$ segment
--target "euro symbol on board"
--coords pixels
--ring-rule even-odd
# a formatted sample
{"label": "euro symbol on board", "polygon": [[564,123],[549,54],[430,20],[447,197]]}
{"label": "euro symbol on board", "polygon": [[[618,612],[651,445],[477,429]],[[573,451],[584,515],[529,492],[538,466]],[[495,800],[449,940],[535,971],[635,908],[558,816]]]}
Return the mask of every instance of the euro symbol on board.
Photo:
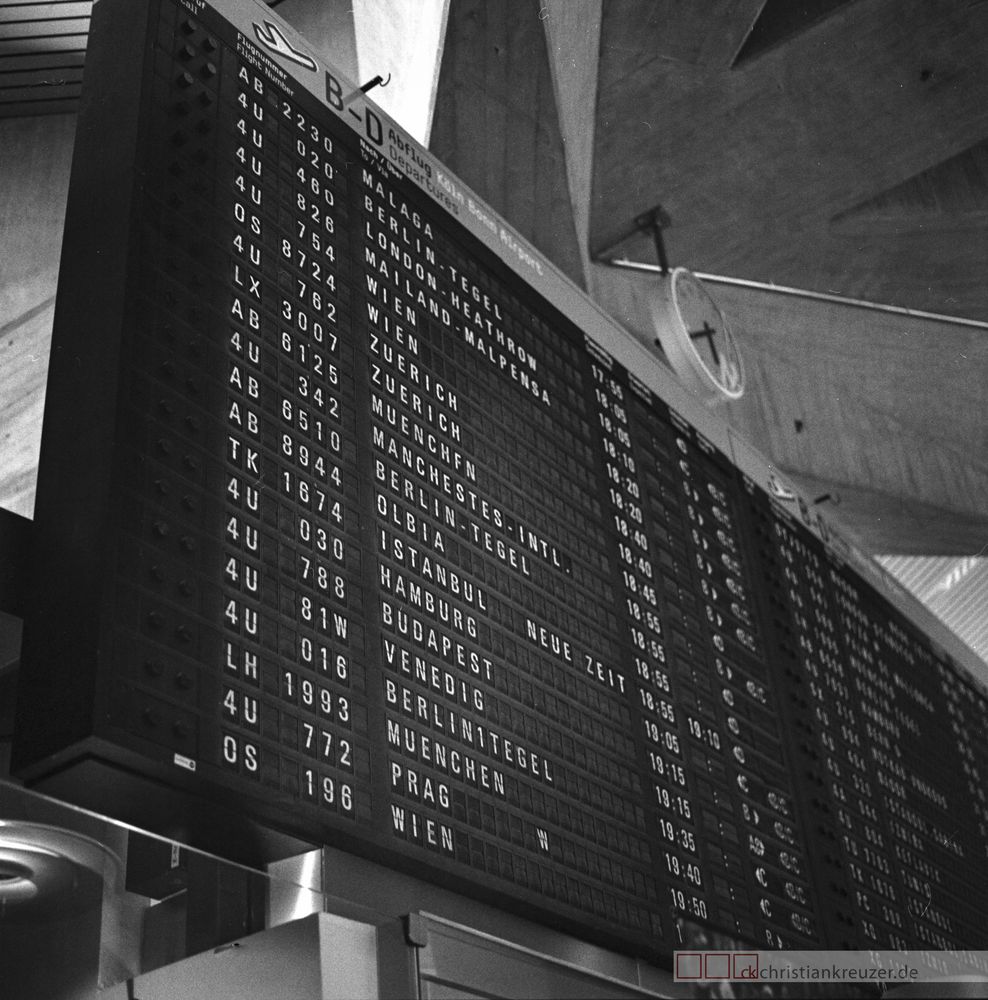
{"label": "euro symbol on board", "polygon": [[257,22],[253,23],[255,34],[260,43],[274,52],[312,71],[316,71],[317,67],[315,61],[305,53],[293,47],[277,25],[265,19],[263,28]]}

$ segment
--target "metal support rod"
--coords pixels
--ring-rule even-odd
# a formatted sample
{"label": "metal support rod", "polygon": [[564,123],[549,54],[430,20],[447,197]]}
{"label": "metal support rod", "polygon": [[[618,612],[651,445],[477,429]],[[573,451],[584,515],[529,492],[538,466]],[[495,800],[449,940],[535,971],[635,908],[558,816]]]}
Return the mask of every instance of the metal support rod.
{"label": "metal support rod", "polygon": [[379,74],[347,95],[343,100],[343,106],[346,107],[356,99],[360,94],[366,94],[373,89],[378,86],[386,87],[392,78],[390,72],[386,80]]}
{"label": "metal support rod", "polygon": [[670,271],[662,234],[663,229],[671,225],[671,218],[659,204],[651,209],[637,216],[634,220],[633,228],[610,243],[606,246],[594,251],[593,260],[610,264],[614,261],[608,257],[609,252],[636,234],[644,232],[651,232],[654,240],[661,273],[665,275]]}
{"label": "metal support rod", "polygon": [[[930,320],[947,324],[984,330],[988,330],[988,322],[984,321],[864,300],[754,280],[734,277],[699,271],[694,271],[695,276],[704,282],[752,289],[811,300],[833,303],[839,305],[870,310],[922,320]],[[601,262],[616,268],[654,273],[660,269],[657,265],[625,258],[598,258]]]}
{"label": "metal support rod", "polygon": [[370,80],[359,88],[362,93],[367,93],[378,85],[385,87],[390,83],[391,76],[390,72],[386,81],[379,73]]}
{"label": "metal support rod", "polygon": [[671,220],[667,213],[662,209],[661,205],[657,205],[652,209],[636,217],[635,223],[638,230],[651,230],[653,237],[661,274],[668,275],[670,270],[663,237],[663,228],[671,224]]}

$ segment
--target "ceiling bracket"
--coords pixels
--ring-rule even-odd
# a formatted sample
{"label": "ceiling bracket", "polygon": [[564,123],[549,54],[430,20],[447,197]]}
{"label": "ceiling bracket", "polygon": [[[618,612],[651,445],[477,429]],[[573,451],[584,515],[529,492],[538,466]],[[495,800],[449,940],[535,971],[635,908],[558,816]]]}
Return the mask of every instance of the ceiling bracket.
{"label": "ceiling bracket", "polygon": [[671,218],[661,205],[657,205],[635,217],[633,228],[593,254],[593,260],[613,265],[619,262],[609,256],[609,252],[637,233],[651,233],[654,240],[661,273],[666,276],[670,270],[663,238],[663,230],[672,224]]}
{"label": "ceiling bracket", "polygon": [[635,226],[637,231],[650,231],[654,239],[657,257],[662,275],[668,275],[670,270],[663,237],[663,229],[671,225],[671,218],[661,205],[656,205],[651,209],[635,217]]}
{"label": "ceiling bracket", "polygon": [[366,93],[375,88],[376,86],[387,87],[391,80],[391,74],[389,73],[386,80],[379,74],[375,76],[369,81],[364,84],[359,88],[361,92]]}
{"label": "ceiling bracket", "polygon": [[366,94],[377,86],[385,87],[392,81],[390,72],[386,80],[379,74],[361,86],[354,90],[343,99],[343,106],[346,107],[356,99],[360,94]]}

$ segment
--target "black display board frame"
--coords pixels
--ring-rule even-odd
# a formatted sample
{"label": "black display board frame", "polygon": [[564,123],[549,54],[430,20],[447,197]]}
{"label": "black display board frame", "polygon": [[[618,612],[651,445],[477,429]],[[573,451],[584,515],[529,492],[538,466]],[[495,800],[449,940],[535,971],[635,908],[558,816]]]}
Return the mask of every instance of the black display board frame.
{"label": "black display board frame", "polygon": [[[922,708],[926,695],[880,658],[879,635],[983,697],[984,666],[869,561],[858,555],[774,469],[690,398],[647,348],[618,328],[504,222],[261,4],[195,0],[102,0],[95,10],[76,154],[73,163],[39,479],[30,616],[25,637],[15,767],[44,790],[249,862],[328,842],[587,937],[662,962],[674,948],[704,941],[705,928],[767,947],[971,944],[966,903],[951,896],[945,921],[960,928],[938,939],[905,928],[921,895],[902,871],[884,877],[889,831],[910,823],[933,843],[940,811],[922,815],[905,804],[894,820],[871,804],[900,765],[856,744],[835,749],[832,713],[852,692],[876,706],[868,717],[879,729],[900,691]],[[308,770],[295,731],[279,762],[282,775],[295,768],[296,783],[278,789],[244,782],[255,778],[245,729],[249,691],[223,675],[222,661],[196,662],[224,646],[224,614],[237,626],[263,612],[278,629],[304,606],[334,608],[288,586],[280,540],[278,561],[259,570],[277,599],[229,598],[250,563],[238,554],[232,572],[200,587],[203,565],[230,565],[229,544],[208,534],[234,522],[238,540],[250,521],[223,508],[225,477],[236,466],[238,505],[263,464],[245,431],[235,445],[217,415],[242,421],[255,396],[242,391],[234,418],[228,387],[256,376],[262,394],[297,405],[312,353],[248,365],[250,332],[268,324],[271,291],[283,307],[297,285],[302,306],[317,300],[291,245],[287,265],[229,250],[208,221],[225,204],[246,236],[315,209],[301,192],[251,215],[247,164],[224,163],[208,151],[238,120],[224,88],[233,62],[245,73],[239,94],[248,151],[251,108],[259,124],[277,105],[264,105],[264,88],[277,89],[328,153],[311,160],[325,175],[340,170],[337,224],[359,235],[360,198],[347,185],[367,187],[365,232],[397,232],[418,208],[436,227],[436,244],[464,246],[477,268],[436,270],[451,279],[434,302],[449,304],[456,289],[523,317],[540,355],[543,401],[558,395],[526,432],[547,442],[551,419],[570,413],[572,453],[545,451],[546,482],[582,484],[588,493],[584,513],[616,554],[595,566],[593,544],[563,508],[546,531],[478,488],[470,507],[445,503],[424,437],[406,450],[367,405],[376,397],[373,346],[327,360],[353,379],[337,397],[352,414],[332,461],[341,476],[340,552],[355,553],[338,594],[375,594],[377,601],[346,603],[350,633],[313,647],[315,632],[297,629],[295,656],[308,647],[340,651],[354,634],[373,637],[377,652],[357,644],[326,694],[338,716],[356,670],[364,722],[332,731],[349,734],[370,804],[340,816],[343,758],[318,772],[338,814],[317,822],[301,801]],[[382,765],[388,724],[408,706],[405,738],[422,721],[423,690],[389,685],[380,646],[396,648],[399,616],[420,604],[379,589],[401,575],[393,540],[382,556],[387,517],[404,518],[386,483],[399,481],[407,499],[433,474],[431,502],[415,518],[423,550],[446,516],[464,580],[499,604],[498,629],[457,593],[461,622],[479,618],[484,641],[461,630],[461,671],[439,666],[436,692],[453,683],[452,706],[441,707],[447,721],[462,707],[456,699],[501,705],[503,731],[530,735],[490,753],[518,796],[489,820],[467,815],[472,791],[460,791],[457,830],[483,829],[484,837],[455,832],[420,808],[416,843],[396,843],[384,819],[406,805],[413,816],[408,760]],[[383,322],[396,372],[440,414],[443,387],[468,386],[491,404],[503,399],[500,418],[487,418],[478,402],[467,434],[509,423],[526,373],[524,348],[488,353],[493,371],[469,369],[444,316],[413,379],[400,365],[411,364],[412,348],[395,319]],[[622,661],[573,663],[595,640],[544,627],[527,608],[581,606]],[[355,250],[332,295],[351,329],[373,300]],[[499,485],[526,509],[506,444],[449,453],[506,471]],[[307,145],[297,162],[266,152],[256,139],[258,176],[301,176],[314,192]],[[201,748],[209,707],[235,702],[212,722],[240,775],[230,781]],[[513,620],[528,646],[523,670],[510,667],[492,635]],[[314,440],[294,409],[289,428],[263,431],[297,459]],[[556,816],[552,769],[570,791],[558,794],[569,820],[526,824],[526,804],[543,792],[543,813]],[[196,334],[232,303],[242,339],[212,342]],[[863,620],[846,676],[825,649]],[[302,502],[269,506],[256,529],[275,538]],[[513,687],[469,685],[486,656]],[[445,783],[425,766],[415,772],[415,795],[436,797]],[[892,905],[886,922],[867,932],[870,914],[881,894]],[[972,830],[985,818],[961,824],[957,850],[977,850]],[[265,20],[277,24],[291,54],[272,51]],[[857,788],[858,805],[843,807],[841,773]],[[865,851],[856,903],[847,871]],[[282,676],[290,660],[281,647],[264,654]],[[615,763],[632,747],[637,769],[629,780]],[[590,676],[601,692],[561,676],[569,669]],[[872,732],[865,718],[846,717],[847,733]],[[583,728],[574,751],[558,719]],[[378,469],[390,443],[397,458],[383,480]],[[567,379],[568,359],[582,369],[582,388]],[[794,552],[818,569],[785,569]],[[185,597],[198,603],[188,622],[177,610]],[[276,470],[297,494],[303,475]],[[401,238],[426,254],[412,224]],[[593,602],[598,576],[612,606]],[[938,789],[913,783],[937,808]],[[651,636],[638,625],[662,609]],[[487,570],[469,546],[487,546]],[[617,538],[642,536],[636,551]]]}

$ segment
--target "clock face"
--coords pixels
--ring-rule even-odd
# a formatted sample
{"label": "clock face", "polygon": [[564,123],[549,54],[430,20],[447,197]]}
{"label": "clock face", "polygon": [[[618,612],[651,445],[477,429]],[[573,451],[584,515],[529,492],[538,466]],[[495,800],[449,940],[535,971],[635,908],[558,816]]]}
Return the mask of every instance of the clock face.
{"label": "clock face", "polygon": [[739,351],[725,318],[701,282],[690,271],[680,268],[672,273],[673,304],[681,330],[682,346],[690,360],[723,395],[731,399],[739,398],[744,392],[744,374]]}

